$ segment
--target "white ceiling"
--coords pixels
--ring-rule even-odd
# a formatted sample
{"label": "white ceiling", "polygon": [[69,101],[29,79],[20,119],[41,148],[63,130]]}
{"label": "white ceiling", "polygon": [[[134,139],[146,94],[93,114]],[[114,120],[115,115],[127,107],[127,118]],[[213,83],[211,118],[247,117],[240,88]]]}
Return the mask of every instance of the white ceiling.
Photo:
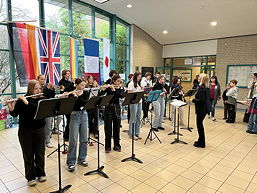
{"label": "white ceiling", "polygon": [[[166,44],[209,39],[252,34],[257,34],[257,0],[111,0],[103,4],[96,3],[92,0],[80,0],[92,5],[93,5],[116,15],[131,24],[135,24],[141,28],[149,34],[161,44]],[[218,22],[217,26],[213,27],[209,23],[216,20]],[[127,3],[134,5],[130,9],[126,7]],[[161,31],[167,30],[169,34],[165,35]]]}

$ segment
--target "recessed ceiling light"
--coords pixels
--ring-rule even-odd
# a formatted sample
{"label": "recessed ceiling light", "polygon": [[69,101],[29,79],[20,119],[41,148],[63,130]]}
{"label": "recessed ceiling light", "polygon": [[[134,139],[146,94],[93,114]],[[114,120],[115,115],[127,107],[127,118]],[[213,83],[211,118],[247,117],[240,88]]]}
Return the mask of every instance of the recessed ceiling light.
{"label": "recessed ceiling light", "polygon": [[108,1],[110,0],[93,0],[95,1],[102,4],[103,3],[107,2]]}
{"label": "recessed ceiling light", "polygon": [[216,26],[217,25],[217,21],[215,21],[211,22],[212,27],[213,26]]}
{"label": "recessed ceiling light", "polygon": [[125,7],[130,8],[132,8],[132,6],[133,5],[129,4]]}
{"label": "recessed ceiling light", "polygon": [[169,31],[165,30],[164,29],[163,34],[168,34],[168,32]]}

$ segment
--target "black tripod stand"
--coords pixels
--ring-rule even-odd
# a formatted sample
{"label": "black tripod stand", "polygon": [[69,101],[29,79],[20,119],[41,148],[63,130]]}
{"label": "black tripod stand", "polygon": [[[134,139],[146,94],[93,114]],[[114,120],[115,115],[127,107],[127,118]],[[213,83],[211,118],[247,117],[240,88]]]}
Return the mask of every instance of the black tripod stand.
{"label": "black tripod stand", "polygon": [[[99,108],[104,106],[108,105],[109,101],[112,99],[113,95],[109,95],[105,96],[97,96],[90,98],[90,99],[86,105],[85,104],[85,109],[89,109],[96,108],[98,109],[98,117],[99,115]],[[102,171],[104,168],[104,166],[100,166],[100,143],[99,138],[100,140],[99,129],[99,125],[97,125],[98,129],[97,149],[98,160],[98,165],[96,170],[93,170],[86,173],[84,175],[98,174],[106,178],[109,178],[107,174]]]}
{"label": "black tripod stand", "polygon": [[[41,100],[39,103],[35,118],[36,119],[41,119],[43,118],[56,116],[65,114],[69,114],[72,112],[76,99],[73,97],[68,97],[70,98],[54,99],[49,99]],[[51,193],[62,193],[68,190],[72,185],[68,185],[62,188],[61,175],[61,163],[60,158],[61,152],[60,148],[61,148],[59,137],[59,134],[58,137],[58,150],[57,148],[58,154],[58,163],[59,183],[59,189]]]}
{"label": "black tripod stand", "polygon": [[[123,106],[133,104],[138,104],[144,95],[144,92],[139,92],[137,93],[128,93],[125,95],[125,99],[123,103],[122,104]],[[121,162],[130,161],[134,161],[142,164],[143,163],[140,159],[136,158],[134,151],[134,143],[135,127],[135,122],[132,120],[129,121],[133,121],[132,124],[132,153],[131,157],[126,158],[122,160],[121,161]],[[130,119],[133,119],[131,116]]]}
{"label": "black tripod stand", "polygon": [[[147,137],[144,144],[145,145],[148,139],[151,141],[155,139],[156,137],[161,144],[161,142],[159,138],[155,132],[152,126],[152,110],[151,112],[151,120],[150,125],[151,127]],[[150,91],[149,95],[147,99],[147,102],[153,102],[157,100],[158,100],[159,97],[162,91],[158,90],[154,90],[156,91]],[[155,135],[154,139],[153,136],[153,135]]]}
{"label": "black tripod stand", "polygon": [[[64,147],[63,148],[62,154],[67,154],[67,151],[69,147],[65,142],[64,137],[63,139],[63,143],[64,144],[60,145],[60,148]],[[64,115],[61,116],[63,116],[62,119],[63,125],[62,123],[63,128],[63,132],[62,130],[63,134],[65,130],[65,124]],[[58,151],[58,147],[48,155],[46,156],[49,157],[54,153]],[[59,128],[59,124],[57,127],[57,131],[60,132]],[[56,119],[57,118],[58,120],[58,116],[55,116],[54,119]],[[59,133],[58,136],[59,138]]]}
{"label": "black tripod stand", "polygon": [[174,113],[174,119],[173,117],[174,121],[173,131],[168,134],[169,135],[178,135],[183,136],[183,135],[177,132],[176,131],[176,126],[177,128],[176,121],[176,108],[175,106]]}
{"label": "black tripod stand", "polygon": [[197,90],[198,89],[192,89],[188,91],[184,96],[185,97],[189,97],[188,110],[188,123],[186,128],[182,128],[180,129],[185,129],[191,132],[192,132],[192,130],[193,128],[189,126],[190,122],[190,101],[192,100],[190,100],[192,96],[196,94]]}

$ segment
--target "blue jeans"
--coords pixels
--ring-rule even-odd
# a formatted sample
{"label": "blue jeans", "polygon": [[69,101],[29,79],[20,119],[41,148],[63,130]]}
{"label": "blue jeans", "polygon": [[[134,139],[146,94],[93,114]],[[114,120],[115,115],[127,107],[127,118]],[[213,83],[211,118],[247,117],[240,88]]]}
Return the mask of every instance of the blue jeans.
{"label": "blue jeans", "polygon": [[165,106],[165,100],[164,96],[158,96],[160,97],[156,100],[158,101],[153,101],[154,114],[153,127],[154,128],[162,127],[163,118],[164,114]]}
{"label": "blue jeans", "polygon": [[257,133],[257,114],[251,114],[249,118],[248,125],[248,129],[247,130],[252,132]]}
{"label": "blue jeans", "polygon": [[134,123],[134,135],[139,136],[140,134],[140,123],[142,108],[142,103],[138,103],[140,104],[131,104],[130,107],[130,113],[129,126],[129,130],[128,135],[131,136],[132,136],[132,126],[133,124],[131,123]]}
{"label": "blue jeans", "polygon": [[69,148],[67,158],[67,164],[68,166],[77,164],[76,163],[76,154],[77,150],[78,134],[79,136],[79,151],[78,162],[82,162],[86,160],[87,152],[88,129],[88,119],[87,112],[85,111],[73,111],[70,117],[69,132]]}
{"label": "blue jeans", "polygon": [[[211,103],[211,116],[214,117],[215,117],[215,108],[217,101],[213,99],[210,99]],[[209,114],[208,113],[208,115],[209,115]]]}

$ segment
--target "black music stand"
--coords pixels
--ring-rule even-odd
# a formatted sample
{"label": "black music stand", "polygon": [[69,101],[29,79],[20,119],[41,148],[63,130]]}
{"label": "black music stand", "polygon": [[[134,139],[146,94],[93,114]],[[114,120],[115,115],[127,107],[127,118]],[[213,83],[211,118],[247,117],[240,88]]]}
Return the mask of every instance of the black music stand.
{"label": "black music stand", "polygon": [[[66,98],[60,98],[48,99],[40,100],[38,106],[37,111],[35,117],[35,119],[42,119],[48,117],[52,117],[60,115],[69,114],[72,112],[76,99],[75,97],[70,97]],[[61,169],[60,152],[61,152],[60,148],[61,148],[60,144],[59,135],[58,136],[58,161],[59,181],[59,189],[56,191],[50,193],[62,193],[68,190],[72,185],[68,185],[62,188],[61,175]],[[58,130],[60,129],[58,128],[57,128]]]}
{"label": "black music stand", "polygon": [[[181,134],[176,132],[176,108],[175,106],[174,117],[174,122],[173,131],[168,134],[169,135],[177,135],[177,134],[181,136],[184,136]],[[175,98],[172,100],[176,99],[175,100],[180,96],[178,96],[179,88],[175,88],[171,91],[170,98]],[[170,112],[170,103],[169,105],[169,115],[171,121]]]}
{"label": "black music stand", "polygon": [[[172,143],[171,141],[171,144],[179,143],[183,144],[187,144],[187,143],[179,139],[180,134],[179,131],[180,127],[179,129],[179,110],[178,110],[177,123],[177,133],[176,131],[177,135],[177,139],[176,137],[175,139]],[[175,108],[179,108],[177,109],[181,108],[183,106],[187,105],[187,103],[186,103],[182,105],[175,105]],[[177,120],[173,121],[176,122],[176,121]]]}
{"label": "black music stand", "polygon": [[[161,142],[159,138],[155,132],[152,126],[152,110],[151,112],[151,120],[150,124],[151,128],[150,129],[147,137],[144,143],[144,146],[149,138],[150,141],[153,141],[156,137],[161,144]],[[148,99],[147,97],[147,102],[152,102],[158,100],[159,97],[162,91],[160,90],[154,90],[156,91],[151,91],[149,94]],[[155,137],[153,139],[153,135],[154,133]]]}
{"label": "black music stand", "polygon": [[[85,109],[92,109],[97,108],[99,114],[99,108],[105,106],[107,106],[114,95],[107,95],[105,96],[95,96],[89,99],[89,100],[85,106]],[[100,143],[99,138],[100,140],[99,129],[99,125],[97,125],[98,127],[98,135],[97,144],[98,152],[97,150],[98,158],[98,165],[96,170],[93,170],[86,173],[84,175],[98,174],[106,178],[109,178],[107,174],[102,171],[104,168],[104,166],[101,166],[100,168]]]}
{"label": "black music stand", "polygon": [[[123,103],[122,102],[122,106],[133,104],[138,104],[144,95],[144,92],[137,92],[135,93],[128,93],[125,95],[125,99]],[[130,161],[134,161],[142,164],[143,163],[140,159],[136,158],[134,151],[134,136],[135,128],[135,124],[136,123],[132,122],[132,153],[131,157],[126,158],[122,160],[121,161],[121,162]],[[130,120],[131,122],[131,118],[130,116]]]}
{"label": "black music stand", "polygon": [[192,89],[188,91],[184,96],[185,97],[189,97],[188,110],[188,123],[186,128],[182,128],[180,129],[185,129],[191,132],[192,132],[192,130],[193,128],[189,126],[190,122],[190,98],[196,94],[197,90],[198,89]]}

